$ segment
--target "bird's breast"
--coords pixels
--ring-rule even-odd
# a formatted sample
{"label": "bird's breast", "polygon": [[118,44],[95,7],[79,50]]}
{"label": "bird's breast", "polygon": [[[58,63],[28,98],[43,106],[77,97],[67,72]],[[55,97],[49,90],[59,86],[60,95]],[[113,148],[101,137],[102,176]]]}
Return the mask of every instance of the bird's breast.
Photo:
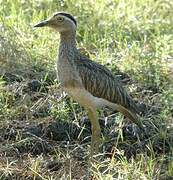
{"label": "bird's breast", "polygon": [[78,72],[76,70],[75,66],[74,66],[70,63],[64,59],[63,61],[59,60],[57,62],[57,69],[58,79],[61,84],[61,86],[65,88],[72,87],[80,87],[82,86],[82,82],[80,77],[79,76]]}

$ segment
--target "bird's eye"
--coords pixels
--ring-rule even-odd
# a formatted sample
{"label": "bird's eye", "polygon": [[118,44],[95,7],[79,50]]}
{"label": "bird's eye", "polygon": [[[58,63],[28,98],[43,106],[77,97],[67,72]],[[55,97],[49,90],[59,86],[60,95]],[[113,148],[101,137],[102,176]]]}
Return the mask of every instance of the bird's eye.
{"label": "bird's eye", "polygon": [[60,23],[61,22],[65,19],[62,17],[57,17],[57,19]]}

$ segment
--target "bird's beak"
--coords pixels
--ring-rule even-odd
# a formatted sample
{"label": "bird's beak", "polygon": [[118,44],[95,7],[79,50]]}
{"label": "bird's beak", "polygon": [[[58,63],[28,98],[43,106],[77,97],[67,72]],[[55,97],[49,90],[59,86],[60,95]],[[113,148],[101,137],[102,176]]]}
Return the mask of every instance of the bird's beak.
{"label": "bird's beak", "polygon": [[33,26],[35,27],[41,27],[48,26],[49,22],[49,20],[45,20],[40,22],[37,24]]}

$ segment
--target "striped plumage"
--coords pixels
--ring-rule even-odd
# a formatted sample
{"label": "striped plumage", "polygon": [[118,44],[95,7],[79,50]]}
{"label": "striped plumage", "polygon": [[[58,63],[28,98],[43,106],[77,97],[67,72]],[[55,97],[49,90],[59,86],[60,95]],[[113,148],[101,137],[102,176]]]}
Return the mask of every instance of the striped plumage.
{"label": "striped plumage", "polygon": [[60,43],[57,64],[57,68],[59,80],[64,90],[75,100],[80,104],[88,111],[88,115],[91,121],[92,127],[91,153],[91,157],[93,153],[98,151],[100,136],[101,131],[96,112],[97,108],[103,107],[107,106],[115,110],[119,111],[143,129],[142,123],[138,119],[136,114],[140,113],[139,112],[138,108],[132,98],[128,95],[126,91],[117,80],[115,76],[105,67],[81,55],[78,50],[76,46],[76,33],[77,23],[73,16],[67,13],[61,12],[55,14],[50,18],[35,25],[35,27],[39,27],[48,26],[56,30],[60,33]]}
{"label": "striped plumage", "polygon": [[136,104],[133,100],[128,94],[121,84],[114,75],[107,68],[85,57],[81,56],[75,62],[78,71],[83,83],[84,87],[91,93],[95,96],[101,98],[105,99],[113,103],[115,103],[119,104],[135,113],[140,113],[140,112]]}

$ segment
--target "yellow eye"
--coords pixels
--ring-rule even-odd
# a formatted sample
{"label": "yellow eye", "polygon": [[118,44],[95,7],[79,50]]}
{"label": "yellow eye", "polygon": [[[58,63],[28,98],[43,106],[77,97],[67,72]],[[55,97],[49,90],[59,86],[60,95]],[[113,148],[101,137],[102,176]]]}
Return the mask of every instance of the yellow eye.
{"label": "yellow eye", "polygon": [[64,18],[59,16],[58,18],[57,16],[57,20],[60,22],[61,22],[65,19]]}

